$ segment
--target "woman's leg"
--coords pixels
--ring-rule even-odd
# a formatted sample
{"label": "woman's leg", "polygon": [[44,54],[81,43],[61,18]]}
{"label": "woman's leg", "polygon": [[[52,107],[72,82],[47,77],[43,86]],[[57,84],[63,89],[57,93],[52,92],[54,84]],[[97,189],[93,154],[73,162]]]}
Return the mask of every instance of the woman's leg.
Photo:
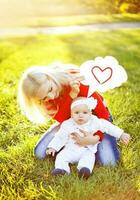
{"label": "woman's leg", "polygon": [[[96,154],[96,158],[99,163],[103,165],[116,165],[120,158],[120,153],[118,149],[117,144],[116,138],[105,133],[104,132],[104,137],[101,143],[99,144],[98,145],[98,149]],[[109,117],[109,121],[112,122],[113,122],[113,120],[111,112],[109,111],[110,116]]]}
{"label": "woman's leg", "polygon": [[104,134],[104,138],[100,144],[99,143],[96,157],[100,164],[105,165],[115,165],[120,158],[120,154],[118,149],[117,146],[116,138],[111,136],[107,134]]}
{"label": "woman's leg", "polygon": [[46,156],[46,150],[48,146],[48,145],[54,136],[57,131],[59,130],[60,124],[56,123],[57,124],[52,125],[44,134],[38,142],[35,147],[34,152],[35,156],[40,159],[44,159]]}

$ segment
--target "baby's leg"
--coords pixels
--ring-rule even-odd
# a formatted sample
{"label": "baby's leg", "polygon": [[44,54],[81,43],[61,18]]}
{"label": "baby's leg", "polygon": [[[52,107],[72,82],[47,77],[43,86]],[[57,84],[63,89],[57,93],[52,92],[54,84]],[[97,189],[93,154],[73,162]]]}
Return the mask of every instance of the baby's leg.
{"label": "baby's leg", "polygon": [[77,168],[79,172],[79,176],[81,177],[88,178],[92,172],[95,162],[95,154],[88,149],[86,149],[79,161],[78,164]]}
{"label": "baby's leg", "polygon": [[57,154],[55,162],[55,169],[58,169],[65,170],[69,175],[70,171],[69,163],[73,163],[77,161],[78,157],[77,153],[74,152],[69,149],[65,148]]}

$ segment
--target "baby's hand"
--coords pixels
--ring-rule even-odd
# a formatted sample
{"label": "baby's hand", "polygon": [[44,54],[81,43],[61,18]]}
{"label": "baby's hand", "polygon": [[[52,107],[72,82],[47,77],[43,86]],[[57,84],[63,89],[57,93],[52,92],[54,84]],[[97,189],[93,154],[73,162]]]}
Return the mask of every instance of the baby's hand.
{"label": "baby's hand", "polygon": [[129,142],[131,138],[131,136],[127,133],[122,133],[121,138],[120,136],[120,141],[125,144],[127,145]]}
{"label": "baby's hand", "polygon": [[56,150],[52,148],[48,148],[46,151],[47,156],[48,155],[50,155],[54,156],[56,152]]}

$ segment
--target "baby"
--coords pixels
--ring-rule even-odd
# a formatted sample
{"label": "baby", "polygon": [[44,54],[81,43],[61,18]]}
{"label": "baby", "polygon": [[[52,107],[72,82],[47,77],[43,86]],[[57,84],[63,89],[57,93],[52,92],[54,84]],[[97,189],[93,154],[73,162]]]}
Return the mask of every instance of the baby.
{"label": "baby", "polygon": [[130,139],[130,135],[124,132],[123,130],[104,119],[100,119],[93,115],[92,114],[92,109],[96,109],[95,108],[97,104],[97,100],[92,97],[88,98],[84,97],[78,97],[72,102],[71,107],[71,118],[63,122],[59,130],[48,146],[46,153],[54,156],[56,152],[58,152],[63,146],[64,148],[57,154],[55,162],[55,168],[52,172],[53,175],[61,175],[70,173],[70,169],[69,164],[72,163],[78,163],[77,167],[78,171],[80,177],[88,178],[92,172],[95,162],[95,154],[97,151],[97,146],[99,142],[95,145],[91,145],[81,146],[75,143],[73,136],[77,133],[84,137],[87,133],[93,135],[99,130],[117,138],[122,140],[126,145]]}

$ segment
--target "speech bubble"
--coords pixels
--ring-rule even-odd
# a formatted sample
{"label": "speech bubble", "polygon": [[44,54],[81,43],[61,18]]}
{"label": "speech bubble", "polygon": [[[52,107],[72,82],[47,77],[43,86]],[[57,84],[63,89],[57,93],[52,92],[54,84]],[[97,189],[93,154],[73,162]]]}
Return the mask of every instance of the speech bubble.
{"label": "speech bubble", "polygon": [[92,93],[96,91],[101,92],[105,92],[116,87],[119,87],[122,83],[126,82],[127,78],[127,74],[124,68],[120,65],[116,58],[115,58],[111,56],[106,56],[105,58],[101,57],[96,57],[95,60],[89,60],[83,63],[80,67],[80,72],[85,78],[86,79],[80,82],[85,85],[89,85],[88,97],[92,95]]}

